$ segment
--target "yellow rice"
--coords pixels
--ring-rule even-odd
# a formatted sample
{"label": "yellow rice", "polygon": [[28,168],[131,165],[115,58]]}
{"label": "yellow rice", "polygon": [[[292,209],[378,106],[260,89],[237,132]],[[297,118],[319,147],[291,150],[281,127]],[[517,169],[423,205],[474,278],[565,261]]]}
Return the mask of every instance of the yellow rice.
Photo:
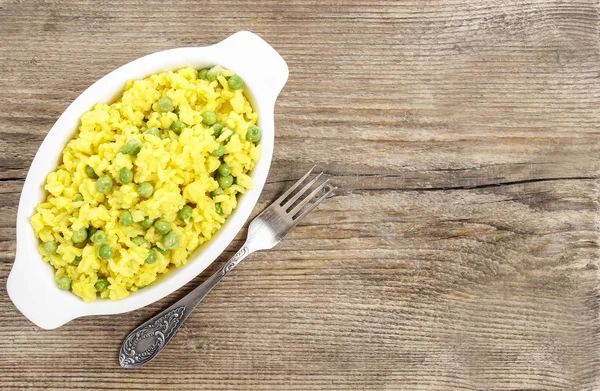
{"label": "yellow rice", "polygon": [[[189,256],[199,245],[211,239],[238,204],[236,195],[253,187],[249,174],[260,156],[260,145],[246,140],[247,127],[257,123],[258,116],[241,90],[230,89],[226,78],[234,74],[226,69],[215,81],[199,79],[197,70],[189,67],[172,72],[166,72],[126,83],[122,96],[110,105],[98,103],[82,116],[76,136],[65,146],[58,168],[46,177],[47,198],[37,206],[31,221],[35,234],[40,240],[39,252],[55,269],[55,280],[67,275],[71,280],[71,291],[87,303],[98,298],[121,299],[156,280],[158,276],[186,263]],[[146,230],[137,224],[147,216],[151,219],[167,219],[179,237],[179,246],[165,255],[158,253],[157,261],[151,265],[145,262],[150,246],[139,246],[131,242],[131,238],[141,236],[160,247],[160,236],[152,226]],[[98,256],[98,247],[90,241],[81,249],[71,241],[72,230],[93,227],[106,231],[108,243],[114,250],[114,256],[106,261]],[[220,142],[225,146],[224,160],[237,181],[221,195],[211,196],[211,192],[219,187],[214,175],[220,164],[219,158],[211,155]],[[179,111],[179,118],[187,125],[179,136],[168,130],[178,117],[174,112],[158,112],[157,101],[166,95]],[[86,175],[85,166],[90,165],[98,175],[108,175],[115,179],[112,191],[105,195],[96,190],[95,181]],[[228,127],[215,139],[212,128],[202,124],[202,111],[214,111],[218,121]],[[130,138],[142,141],[143,147],[137,156],[120,153],[121,148]],[[154,194],[148,199],[138,197],[136,184],[146,181],[154,185]],[[121,185],[117,179],[121,168],[131,169],[135,175],[132,183]],[[135,223],[130,228],[119,224],[119,215],[125,210],[131,211]],[[177,218],[177,213],[186,203],[193,207],[192,218],[185,222]],[[110,286],[99,294],[94,286],[100,277],[107,277]],[[43,242],[58,242],[57,253],[49,255],[44,252]],[[162,129],[163,139],[142,133],[151,126]],[[223,216],[216,212],[216,203],[221,205]],[[82,257],[78,265],[73,263],[76,256]]]}

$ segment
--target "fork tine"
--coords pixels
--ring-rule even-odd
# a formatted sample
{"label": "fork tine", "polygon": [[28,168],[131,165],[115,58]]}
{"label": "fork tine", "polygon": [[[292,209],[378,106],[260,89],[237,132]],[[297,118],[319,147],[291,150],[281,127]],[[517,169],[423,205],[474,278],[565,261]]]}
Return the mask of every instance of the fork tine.
{"label": "fork tine", "polygon": [[[316,188],[307,196],[298,203],[288,214],[292,217],[297,213],[310,201],[320,192],[330,179],[327,179],[320,185]],[[315,178],[316,179],[319,177]]]}
{"label": "fork tine", "polygon": [[304,211],[294,219],[292,214],[291,216],[295,224],[296,224],[301,220],[321,203],[323,202],[328,195],[332,194],[336,187],[330,187],[329,190],[328,190]]}
{"label": "fork tine", "polygon": [[272,204],[279,204],[295,190],[312,172],[316,166],[315,164],[310,170],[282,195]]}
{"label": "fork tine", "polygon": [[310,189],[313,184],[320,178],[323,173],[321,172],[314,178],[310,181],[283,205],[282,204],[282,208],[285,210],[289,207],[291,207],[296,200],[297,200]]}

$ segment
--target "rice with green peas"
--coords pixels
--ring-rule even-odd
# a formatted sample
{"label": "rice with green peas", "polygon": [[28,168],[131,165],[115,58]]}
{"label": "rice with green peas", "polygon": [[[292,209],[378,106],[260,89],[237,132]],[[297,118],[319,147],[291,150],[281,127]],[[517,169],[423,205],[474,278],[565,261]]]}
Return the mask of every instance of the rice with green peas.
{"label": "rice with green peas", "polygon": [[77,134],[65,147],[58,168],[46,177],[47,198],[37,206],[31,222],[36,236],[40,239],[39,252],[55,269],[55,279],[59,289],[71,291],[86,302],[92,302],[98,298],[121,299],[155,281],[158,276],[186,263],[189,256],[201,244],[210,240],[237,206],[237,195],[253,187],[250,173],[260,156],[260,128],[256,127],[258,116],[244,94],[243,80],[231,71],[217,66],[199,71],[189,67],[153,75],[144,79],[127,82],[122,95],[111,105],[99,103],[82,116]]}

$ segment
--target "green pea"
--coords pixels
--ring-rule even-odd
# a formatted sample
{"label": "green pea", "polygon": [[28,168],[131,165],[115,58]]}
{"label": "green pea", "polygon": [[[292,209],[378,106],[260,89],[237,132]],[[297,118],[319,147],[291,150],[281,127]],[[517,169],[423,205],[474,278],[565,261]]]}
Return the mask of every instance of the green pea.
{"label": "green pea", "polygon": [[94,234],[92,238],[92,240],[96,245],[100,245],[104,244],[107,238],[107,237],[106,233],[102,230],[97,230]]}
{"label": "green pea", "polygon": [[144,198],[149,198],[153,193],[153,185],[148,182],[143,182],[138,186],[138,190],[137,190],[139,195]]}
{"label": "green pea", "polygon": [[103,259],[107,260],[113,257],[114,253],[114,249],[110,246],[105,244],[101,246],[99,250],[99,256]]}
{"label": "green pea", "polygon": [[133,218],[130,212],[128,211],[123,211],[120,216],[120,224],[126,227],[129,227],[133,225]]}
{"label": "green pea", "polygon": [[133,178],[133,174],[132,170],[126,168],[122,168],[119,172],[119,180],[122,184],[126,184],[132,182]]}
{"label": "green pea", "polygon": [[213,81],[217,80],[217,77],[222,74],[223,68],[217,65],[211,68],[207,71],[207,78],[209,81]]}
{"label": "green pea", "polygon": [[141,150],[143,145],[141,141],[136,139],[132,139],[127,141],[125,145],[121,148],[120,152],[124,154],[126,154],[134,156],[138,154]]}
{"label": "green pea", "polygon": [[225,126],[221,123],[217,122],[212,125],[213,133],[214,137],[216,138],[220,136],[224,127]]}
{"label": "green pea", "polygon": [[231,171],[229,166],[225,163],[223,163],[219,166],[218,171],[221,176],[226,176],[230,175]]}
{"label": "green pea", "polygon": [[87,236],[88,238],[92,238],[92,236],[96,233],[98,229],[92,226],[89,226],[87,229]]}
{"label": "green pea", "polygon": [[143,221],[140,222],[140,224],[143,228],[147,229],[151,227],[154,223],[155,220],[154,219],[150,219],[147,217],[145,217]]}
{"label": "green pea", "polygon": [[98,177],[98,176],[94,170],[90,165],[86,165],[85,168],[85,172],[88,177],[92,179],[97,179]]}
{"label": "green pea", "polygon": [[69,291],[71,287],[71,278],[66,276],[64,276],[56,280],[57,287],[61,290],[65,291]]}
{"label": "green pea", "polygon": [[160,129],[154,127],[146,130],[145,134],[151,135],[157,137],[161,138],[161,133]]}
{"label": "green pea", "polygon": [[224,193],[223,189],[219,187],[220,188],[218,188],[214,190],[210,193],[212,197],[217,197],[215,196],[223,195]]}
{"label": "green pea", "polygon": [[148,264],[153,264],[156,262],[157,258],[157,253],[154,249],[150,249],[146,258],[145,261]]}
{"label": "green pea", "polygon": [[147,243],[146,239],[141,236],[137,236],[133,238],[132,237],[131,241],[138,246],[141,246]]}
{"label": "green pea", "polygon": [[244,83],[243,79],[239,76],[237,75],[233,75],[233,76],[229,78],[228,83],[229,87],[234,90],[238,90],[242,87]]}
{"label": "green pea", "polygon": [[73,260],[73,264],[76,266],[78,266],[82,259],[82,257],[80,256],[75,256]]}
{"label": "green pea", "polygon": [[221,203],[216,203],[215,205],[215,209],[217,213],[221,216],[225,215],[224,214],[223,209],[222,211]]}
{"label": "green pea", "polygon": [[183,121],[180,120],[176,120],[178,121],[174,121],[171,125],[170,128],[175,134],[179,135],[183,129],[186,125]]}
{"label": "green pea", "polygon": [[256,142],[260,141],[261,137],[261,129],[257,126],[252,125],[248,128],[246,136],[246,139],[252,142]]}
{"label": "green pea", "polygon": [[48,241],[50,242],[45,242],[43,246],[45,253],[50,255],[51,254],[55,254],[56,252],[58,247],[58,243],[55,241]]}
{"label": "green pea", "polygon": [[211,126],[209,125],[211,125],[215,124],[217,120],[216,115],[214,112],[210,111],[205,111],[201,114],[203,118],[203,124]]}
{"label": "green pea", "polygon": [[100,277],[97,281],[94,286],[97,291],[97,292],[101,292],[105,291],[108,287],[109,286],[109,282],[107,278],[105,277]]}
{"label": "green pea", "polygon": [[103,176],[96,180],[96,187],[97,191],[103,194],[106,194],[110,192],[113,187],[113,179],[109,176]]}
{"label": "green pea", "polygon": [[220,157],[224,155],[225,151],[224,146],[220,143],[218,147],[212,153],[212,155],[216,157]]}
{"label": "green pea", "polygon": [[209,70],[208,68],[204,68],[206,69],[201,69],[198,73],[198,78],[201,79],[205,79],[207,78],[207,74]]}
{"label": "green pea", "polygon": [[81,229],[72,231],[72,236],[71,240],[75,243],[84,243],[88,236],[87,229],[83,228]]}
{"label": "green pea", "polygon": [[185,221],[190,219],[192,215],[192,208],[188,205],[184,205],[182,209],[178,212],[178,216],[181,220]]}
{"label": "green pea", "polygon": [[155,229],[159,234],[167,234],[171,229],[171,225],[169,221],[163,219],[159,219],[154,223]]}
{"label": "green pea", "polygon": [[169,251],[170,250],[164,249],[159,248],[161,247],[156,246],[153,248],[164,256],[168,255]]}
{"label": "green pea", "polygon": [[222,176],[224,175],[218,175],[217,177],[217,181],[219,185],[222,189],[226,189],[230,187],[233,183],[233,177],[230,175]]}
{"label": "green pea", "polygon": [[170,112],[174,110],[174,107],[172,101],[167,97],[163,97],[158,100],[157,105],[159,111],[162,112]]}
{"label": "green pea", "polygon": [[166,249],[174,249],[178,247],[179,243],[179,239],[177,233],[173,231],[170,232],[163,236],[162,242]]}
{"label": "green pea", "polygon": [[75,199],[76,202],[79,202],[84,201],[84,197],[80,194],[78,194]]}

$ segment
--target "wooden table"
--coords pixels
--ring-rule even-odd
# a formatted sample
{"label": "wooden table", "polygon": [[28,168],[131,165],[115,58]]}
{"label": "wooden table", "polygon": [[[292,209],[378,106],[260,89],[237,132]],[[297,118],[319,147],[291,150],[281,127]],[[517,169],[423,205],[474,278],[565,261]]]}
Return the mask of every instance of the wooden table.
{"label": "wooden table", "polygon": [[52,332],[38,329],[14,308],[3,287],[0,296],[0,389],[5,390],[587,390],[600,389],[599,252],[600,105],[599,6],[598,1],[455,1],[260,1],[147,2],[140,0],[39,1],[0,1],[0,124],[0,285],[4,286],[15,255],[15,219],[23,180],[40,143],[61,112],[94,81],[122,64],[152,52],[175,47],[212,44],[244,28],[259,34],[281,53],[289,65],[290,78],[276,105],[276,147],[270,177],[255,213],[262,209],[296,178],[316,163],[340,190],[272,251],[254,254],[205,300],[170,345],[154,362],[140,370],[121,370],[116,359],[122,338],[135,326],[168,305],[213,273],[242,242],[242,233],[216,263],[179,293],[141,310],[121,315],[78,319]]}

